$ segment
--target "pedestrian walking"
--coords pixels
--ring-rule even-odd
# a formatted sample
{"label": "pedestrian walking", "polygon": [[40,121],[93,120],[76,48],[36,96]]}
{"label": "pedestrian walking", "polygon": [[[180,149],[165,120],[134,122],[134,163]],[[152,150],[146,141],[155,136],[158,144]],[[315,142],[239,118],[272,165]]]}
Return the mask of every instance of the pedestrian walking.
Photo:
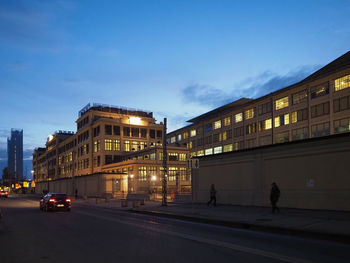
{"label": "pedestrian walking", "polygon": [[275,211],[279,212],[280,211],[278,207],[277,208],[277,203],[279,199],[280,195],[280,191],[276,183],[274,182],[273,181],[270,195],[270,199],[272,207],[272,213],[275,213]]}
{"label": "pedestrian walking", "polygon": [[212,202],[214,203],[214,207],[216,207],[216,192],[217,192],[215,188],[215,185],[213,184],[211,185],[210,194],[210,199],[207,203],[207,205],[208,207],[211,203]]}

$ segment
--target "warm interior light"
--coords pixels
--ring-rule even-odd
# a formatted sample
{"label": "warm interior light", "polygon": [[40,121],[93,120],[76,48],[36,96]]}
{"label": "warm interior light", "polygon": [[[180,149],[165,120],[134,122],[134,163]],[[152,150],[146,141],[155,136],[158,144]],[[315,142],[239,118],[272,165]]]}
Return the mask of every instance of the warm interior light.
{"label": "warm interior light", "polygon": [[133,178],[135,176],[132,174],[131,173],[130,178]]}
{"label": "warm interior light", "polygon": [[154,181],[158,178],[154,175],[152,177],[153,182]]}
{"label": "warm interior light", "polygon": [[130,124],[139,125],[141,124],[141,119],[138,117],[130,117]]}

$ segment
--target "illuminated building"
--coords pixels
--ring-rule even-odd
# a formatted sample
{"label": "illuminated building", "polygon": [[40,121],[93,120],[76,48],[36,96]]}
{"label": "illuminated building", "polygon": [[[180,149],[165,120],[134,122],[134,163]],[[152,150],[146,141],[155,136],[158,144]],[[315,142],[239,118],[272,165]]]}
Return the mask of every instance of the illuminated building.
{"label": "illuminated building", "polygon": [[[153,176],[159,179],[162,173],[160,157],[162,150],[164,125],[156,122],[152,113],[143,111],[122,108],[97,104],[89,104],[79,112],[77,122],[77,132],[59,131],[49,137],[44,148],[37,148],[33,155],[33,174],[36,185],[36,193],[45,190],[72,193],[77,189],[80,195],[100,195],[111,194],[116,197],[125,195],[130,192],[137,193],[149,193],[151,189],[158,189],[158,183],[152,180]],[[169,176],[174,174],[182,180],[178,184],[179,190],[189,191],[190,183],[188,177],[182,176],[188,155],[188,149],[178,147],[174,149],[170,149],[168,153],[169,162],[168,171]],[[173,186],[172,180],[169,180],[169,191]],[[173,156],[182,156],[176,161]],[[157,160],[153,160],[153,156],[156,156]]]}
{"label": "illuminated building", "polygon": [[203,114],[188,121],[190,125],[167,134],[168,145],[188,147],[192,156],[202,156],[234,151],[268,145],[332,135],[350,131],[350,51],[343,55],[298,83],[281,89],[256,99],[249,99],[243,98]]}

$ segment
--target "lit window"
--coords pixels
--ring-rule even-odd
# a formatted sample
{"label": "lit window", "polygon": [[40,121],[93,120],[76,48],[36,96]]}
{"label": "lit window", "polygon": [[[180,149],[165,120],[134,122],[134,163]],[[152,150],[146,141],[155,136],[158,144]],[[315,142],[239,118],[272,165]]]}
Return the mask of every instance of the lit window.
{"label": "lit window", "polygon": [[224,152],[228,152],[233,151],[233,147],[232,144],[227,144],[229,145],[224,145],[223,150]]}
{"label": "lit window", "polygon": [[179,156],[179,161],[186,161],[187,157],[188,156],[184,153],[180,153]]}
{"label": "lit window", "polygon": [[339,91],[350,87],[350,75],[348,75],[343,77],[342,77],[335,80],[335,91]]}
{"label": "lit window", "polygon": [[243,113],[239,113],[235,115],[235,122],[237,123],[242,121],[243,119]]}
{"label": "lit window", "polygon": [[113,140],[113,150],[118,151],[120,151],[120,140]]}
{"label": "lit window", "polygon": [[288,125],[289,123],[289,114],[285,114],[284,117],[284,125]]}
{"label": "lit window", "polygon": [[275,124],[274,122],[275,125],[273,126],[278,127],[280,126],[280,117],[278,116],[277,118],[276,116],[274,120]]}
{"label": "lit window", "polygon": [[94,141],[94,152],[99,152],[100,150],[100,141],[98,140],[96,141]]}
{"label": "lit window", "polygon": [[225,119],[224,117],[224,126],[229,126],[231,123],[231,118],[230,117],[226,117]]}
{"label": "lit window", "polygon": [[205,149],[205,155],[212,155],[213,153],[213,148],[207,148],[209,149]]}
{"label": "lit window", "polygon": [[218,129],[221,128],[221,120],[217,120],[219,121],[215,121],[214,124],[214,129]]}
{"label": "lit window", "polygon": [[143,167],[139,167],[139,172],[138,177],[139,181],[147,181],[147,171],[145,166],[141,166]]}
{"label": "lit window", "polygon": [[187,143],[187,147],[188,149],[192,149],[192,141]]}
{"label": "lit window", "polygon": [[222,153],[222,146],[217,146],[219,147],[214,147],[214,154],[217,154]]}
{"label": "lit window", "polygon": [[271,129],[272,127],[272,119],[267,119],[263,121],[260,121],[259,124],[259,131]]}
{"label": "lit window", "polygon": [[291,119],[292,117],[292,123],[296,123],[297,121],[297,111],[293,111],[295,112],[292,112]]}
{"label": "lit window", "polygon": [[180,141],[182,140],[182,134],[178,134],[177,136],[177,140]]}
{"label": "lit window", "polygon": [[254,118],[254,108],[250,109],[245,111],[245,119],[247,120],[253,118]]}
{"label": "lit window", "polygon": [[175,137],[171,137],[170,141],[171,143],[175,143],[176,141],[176,137],[174,136]]}
{"label": "lit window", "polygon": [[112,140],[108,139],[108,141],[106,138],[105,143],[105,150],[107,151],[111,151],[112,149]]}
{"label": "lit window", "polygon": [[177,167],[169,167],[168,170],[169,174],[168,175],[168,181],[176,181]]}
{"label": "lit window", "polygon": [[288,97],[289,96],[282,98],[278,100],[276,100],[276,105],[275,109],[278,110],[289,106]]}
{"label": "lit window", "polygon": [[200,150],[197,152],[197,156],[204,156],[204,150]]}
{"label": "lit window", "polygon": [[124,144],[124,151],[130,151],[130,141],[125,141]]}
{"label": "lit window", "polygon": [[190,132],[190,136],[192,137],[196,136],[196,130],[194,129],[193,128]]}
{"label": "lit window", "polygon": [[188,137],[188,132],[184,132],[183,135],[183,139],[187,139]]}
{"label": "lit window", "polygon": [[226,131],[220,134],[220,139],[218,140],[223,141],[227,140],[227,132]]}

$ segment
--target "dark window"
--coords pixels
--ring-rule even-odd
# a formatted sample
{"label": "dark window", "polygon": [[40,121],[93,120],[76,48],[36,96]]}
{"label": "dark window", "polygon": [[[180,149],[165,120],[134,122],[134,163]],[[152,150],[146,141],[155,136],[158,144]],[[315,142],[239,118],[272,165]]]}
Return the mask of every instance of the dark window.
{"label": "dark window", "polygon": [[131,129],[132,135],[132,137],[139,137],[139,128],[133,128]]}
{"label": "dark window", "polygon": [[130,128],[128,127],[124,127],[123,130],[123,136],[126,137],[130,137]]}
{"label": "dark window", "polygon": [[105,125],[105,135],[112,135],[112,126],[110,125]]}
{"label": "dark window", "polygon": [[268,113],[270,113],[272,110],[272,104],[273,103],[269,102],[258,106],[258,114],[261,115]]}
{"label": "dark window", "polygon": [[113,129],[114,135],[120,136],[120,126],[113,126]]}
{"label": "dark window", "polygon": [[325,102],[327,103],[322,103],[311,107],[311,118],[313,118],[329,114],[329,102]]}
{"label": "dark window", "polygon": [[142,138],[146,138],[147,136],[147,130],[145,129],[141,129],[141,136]]}
{"label": "dark window", "polygon": [[310,88],[311,98],[312,99],[323,96],[329,94],[329,87],[328,82],[323,84],[322,84],[318,86]]}
{"label": "dark window", "polygon": [[207,132],[205,133],[212,131],[212,123],[207,123],[209,124],[206,124],[204,128],[204,132]]}
{"label": "dark window", "polygon": [[105,164],[109,164],[113,163],[113,156],[111,155],[105,155]]}
{"label": "dark window", "polygon": [[212,135],[208,136],[207,135],[204,139],[204,144],[211,144],[212,142]]}
{"label": "dark window", "polygon": [[162,135],[163,131],[161,130],[157,130],[157,138],[162,138]]}
{"label": "dark window", "polygon": [[93,132],[93,136],[95,137],[100,135],[100,126],[98,126],[94,128]]}
{"label": "dark window", "polygon": [[244,132],[244,128],[242,125],[241,127],[235,128],[234,131],[234,137],[236,137],[243,136]]}
{"label": "dark window", "polygon": [[155,136],[155,130],[151,129],[150,132],[150,138],[153,138],[154,140]]}
{"label": "dark window", "polygon": [[256,132],[256,123],[252,123],[246,126],[246,134],[251,134]]}

